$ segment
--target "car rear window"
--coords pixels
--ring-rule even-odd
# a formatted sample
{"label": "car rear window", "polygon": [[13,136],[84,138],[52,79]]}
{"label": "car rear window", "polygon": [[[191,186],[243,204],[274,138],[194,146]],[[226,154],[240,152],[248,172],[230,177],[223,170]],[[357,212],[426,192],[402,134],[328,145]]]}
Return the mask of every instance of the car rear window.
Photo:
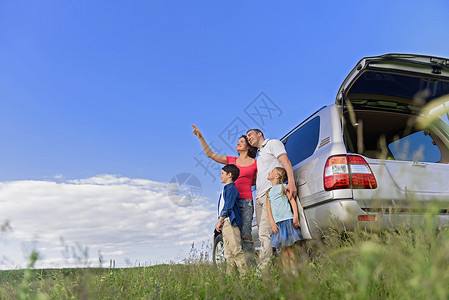
{"label": "car rear window", "polygon": [[361,75],[350,89],[350,93],[374,94],[413,99],[419,95],[421,97],[427,102],[433,99],[440,97],[449,93],[449,82],[427,78],[396,74],[372,71],[367,71]]}

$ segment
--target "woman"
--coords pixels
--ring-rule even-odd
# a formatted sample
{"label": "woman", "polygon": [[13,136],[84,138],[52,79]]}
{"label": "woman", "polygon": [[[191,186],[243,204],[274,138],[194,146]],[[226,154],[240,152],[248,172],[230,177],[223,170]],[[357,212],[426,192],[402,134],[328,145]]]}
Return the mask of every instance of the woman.
{"label": "woman", "polygon": [[239,205],[242,221],[242,227],[241,234],[243,251],[246,253],[253,253],[254,249],[252,239],[252,221],[254,209],[251,186],[254,184],[257,171],[257,164],[255,159],[257,152],[257,148],[251,146],[248,141],[245,135],[241,136],[236,145],[236,149],[239,154],[239,157],[225,156],[212,152],[200,131],[195,125],[192,125],[194,135],[198,137],[205,153],[208,157],[221,164],[234,164],[240,169],[240,174],[235,184],[240,194]]}

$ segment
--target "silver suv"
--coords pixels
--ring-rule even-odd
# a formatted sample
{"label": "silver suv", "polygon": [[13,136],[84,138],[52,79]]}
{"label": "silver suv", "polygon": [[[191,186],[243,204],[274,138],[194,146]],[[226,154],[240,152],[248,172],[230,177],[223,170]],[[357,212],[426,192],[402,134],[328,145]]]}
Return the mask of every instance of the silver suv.
{"label": "silver suv", "polygon": [[[301,226],[306,235],[314,239],[322,237],[322,230],[336,225],[349,229],[358,224],[367,227],[376,226],[387,227],[419,216],[413,209],[412,202],[425,202],[438,199],[443,201],[438,219],[441,224],[449,223],[447,211],[449,200],[449,131],[448,125],[449,93],[449,59],[422,55],[400,54],[387,54],[379,56],[362,58],[349,74],[338,91],[335,103],[318,110],[282,138],[292,164],[306,226]],[[395,214],[389,215],[393,208]]]}

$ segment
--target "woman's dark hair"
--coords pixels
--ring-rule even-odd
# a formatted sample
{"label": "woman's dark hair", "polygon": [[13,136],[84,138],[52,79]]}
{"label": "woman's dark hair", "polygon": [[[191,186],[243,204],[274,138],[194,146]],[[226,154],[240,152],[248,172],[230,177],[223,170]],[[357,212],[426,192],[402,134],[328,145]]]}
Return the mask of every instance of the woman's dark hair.
{"label": "woman's dark hair", "polygon": [[239,169],[236,165],[232,164],[227,164],[221,169],[227,174],[231,173],[232,175],[232,181],[234,182],[238,178],[240,174],[240,170]]}
{"label": "woman's dark hair", "polygon": [[252,158],[256,158],[258,148],[257,150],[257,148],[252,146],[249,142],[246,135],[242,135],[239,139],[241,138],[245,138],[244,139],[248,147],[248,156]]}

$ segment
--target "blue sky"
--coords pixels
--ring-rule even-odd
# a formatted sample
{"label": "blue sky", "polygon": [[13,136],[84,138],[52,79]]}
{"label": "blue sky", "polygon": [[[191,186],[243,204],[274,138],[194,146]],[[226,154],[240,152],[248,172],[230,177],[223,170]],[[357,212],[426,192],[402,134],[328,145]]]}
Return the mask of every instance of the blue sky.
{"label": "blue sky", "polygon": [[[22,265],[23,256],[15,257],[15,247],[32,242],[47,260],[42,265],[63,266],[63,262],[55,262],[60,255],[56,249],[58,234],[68,243],[78,243],[91,248],[94,259],[97,251],[110,246],[110,257],[118,260],[154,262],[187,257],[191,241],[206,240],[212,228],[215,200],[221,185],[199,165],[201,146],[191,132],[190,124],[196,124],[208,140],[225,154],[234,155],[234,151],[221,139],[234,124],[263,128],[266,136],[279,138],[317,109],[334,101],[337,90],[347,74],[362,57],[395,52],[412,53],[449,57],[447,37],[449,3],[445,1],[281,1],[130,1],[56,1],[1,1],[0,6],[0,207],[10,207],[10,211],[1,210],[0,222],[9,219],[12,229],[0,236],[0,246],[8,249],[9,263],[0,264],[4,269]],[[162,187],[179,173],[194,174],[202,184],[202,196],[193,207],[173,207],[166,217],[187,214],[198,222],[192,230],[199,234],[187,235],[181,244],[171,234],[162,242],[156,241],[154,227],[163,228],[168,224],[150,222],[168,199]],[[102,229],[102,237],[117,229],[114,216],[124,222],[123,229],[100,244],[87,232],[75,234],[59,230],[65,211],[62,204],[74,207],[72,215],[84,216],[87,208],[102,216],[97,223],[65,224],[73,231],[84,226]],[[54,221],[54,226],[40,227],[24,226],[23,218],[39,218],[46,203],[51,214],[46,217]],[[259,107],[262,100],[279,109],[264,119],[263,127],[248,113]],[[139,228],[132,228],[132,214],[125,223],[126,215],[100,209],[108,204],[117,209],[128,207],[146,234],[135,235]],[[183,216],[177,226],[188,227],[188,220]],[[47,230],[59,232],[46,238]],[[105,201],[94,195],[109,195]],[[168,225],[165,230],[180,230]],[[137,206],[143,209],[138,213],[134,210]],[[123,240],[113,236],[130,237]],[[200,219],[194,214],[203,212]]]}

